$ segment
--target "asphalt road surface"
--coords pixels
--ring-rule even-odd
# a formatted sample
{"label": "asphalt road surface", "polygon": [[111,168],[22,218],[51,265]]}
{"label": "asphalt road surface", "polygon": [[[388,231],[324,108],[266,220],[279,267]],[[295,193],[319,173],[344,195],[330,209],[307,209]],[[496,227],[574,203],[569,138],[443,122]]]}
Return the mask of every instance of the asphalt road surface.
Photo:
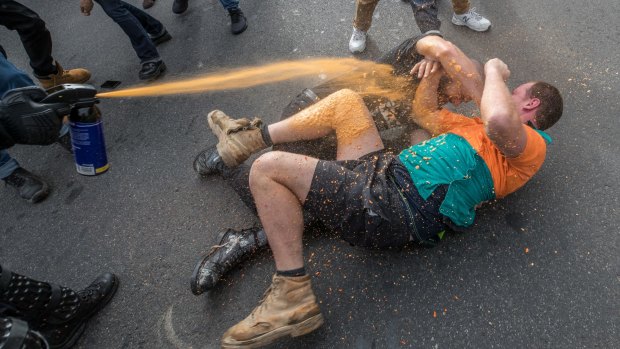
{"label": "asphalt road surface", "polygon": [[[494,23],[490,32],[478,33],[450,24],[450,2],[439,2],[444,35],[479,61],[499,56],[512,69],[511,86],[530,80],[546,80],[558,86],[566,99],[564,117],[549,133],[554,138],[542,170],[520,191],[479,211],[475,228],[468,234],[451,234],[436,248],[411,247],[402,251],[368,251],[349,246],[328,232],[313,233],[306,241],[306,257],[326,323],[320,330],[306,336],[277,343],[273,348],[616,348],[620,346],[619,189],[620,157],[619,92],[620,2],[611,0],[473,1],[475,7]],[[221,179],[199,179],[190,167],[195,153],[216,141],[206,125],[205,114],[216,107],[234,116],[260,116],[269,122],[277,120],[283,107],[303,88],[319,82],[319,77],[238,90],[195,95],[109,100],[102,101],[110,171],[98,177],[77,175],[71,156],[58,146],[40,147],[17,146],[10,151],[24,167],[44,177],[54,189],[48,200],[34,206],[22,201],[10,188],[0,187],[0,262],[14,271],[79,289],[89,284],[99,272],[114,271],[121,279],[121,287],[111,304],[91,321],[77,348],[216,348],[224,331],[250,313],[267,287],[274,269],[270,254],[265,252],[233,273],[219,288],[198,298],[190,293],[188,280],[197,257],[214,243],[218,232],[227,228],[245,228],[259,222]],[[164,23],[174,38],[159,48],[169,70],[163,81],[286,59],[329,56],[347,57],[355,1],[287,0],[241,0],[241,5],[249,20],[249,29],[239,37],[230,34],[228,17],[217,0],[191,1],[189,10],[181,16],[171,13],[171,0],[159,0],[149,12]],[[80,14],[78,0],[37,1],[23,1],[45,18],[54,40],[54,57],[66,67],[86,67],[94,74],[91,83],[97,87],[106,80],[122,80],[121,88],[138,84],[139,63],[126,36],[97,4],[89,18]],[[417,32],[409,5],[398,0],[383,0],[377,8],[365,58],[375,58]],[[0,41],[15,64],[30,73],[28,61],[16,33],[0,28]]]}

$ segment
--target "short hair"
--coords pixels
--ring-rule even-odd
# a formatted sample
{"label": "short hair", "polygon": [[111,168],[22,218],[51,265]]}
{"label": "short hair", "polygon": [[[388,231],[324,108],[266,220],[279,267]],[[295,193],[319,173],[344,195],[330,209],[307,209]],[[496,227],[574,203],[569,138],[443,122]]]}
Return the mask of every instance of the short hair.
{"label": "short hair", "polygon": [[529,98],[537,98],[540,100],[540,104],[536,110],[535,117],[537,127],[541,130],[546,130],[552,126],[561,118],[563,111],[563,99],[558,89],[554,86],[545,82],[538,81],[529,89]]}

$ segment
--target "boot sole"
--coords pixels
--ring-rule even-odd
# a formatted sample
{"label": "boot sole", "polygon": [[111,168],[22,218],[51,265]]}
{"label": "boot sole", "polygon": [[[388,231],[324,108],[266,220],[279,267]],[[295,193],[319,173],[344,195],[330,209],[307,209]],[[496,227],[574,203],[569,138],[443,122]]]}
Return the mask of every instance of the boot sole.
{"label": "boot sole", "polygon": [[321,313],[320,313],[308,319],[307,319],[300,323],[293,325],[285,326],[252,339],[235,343],[222,343],[221,348],[229,349],[240,348],[246,349],[259,348],[272,343],[288,334],[292,337],[296,337],[304,335],[314,331],[324,324],[324,319]]}

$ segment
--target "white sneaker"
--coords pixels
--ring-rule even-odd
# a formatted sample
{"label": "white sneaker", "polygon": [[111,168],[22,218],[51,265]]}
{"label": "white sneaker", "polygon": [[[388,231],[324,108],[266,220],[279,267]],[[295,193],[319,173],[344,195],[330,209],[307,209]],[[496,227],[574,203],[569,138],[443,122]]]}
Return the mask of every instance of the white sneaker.
{"label": "white sneaker", "polygon": [[362,52],[365,50],[366,44],[366,39],[367,35],[366,32],[353,28],[353,32],[349,43],[349,50],[353,53],[357,53]]}
{"label": "white sneaker", "polygon": [[475,8],[471,8],[467,13],[461,15],[453,14],[452,21],[453,24],[461,26],[466,26],[473,30],[482,32],[488,30],[491,25],[490,21],[481,15],[475,12]]}

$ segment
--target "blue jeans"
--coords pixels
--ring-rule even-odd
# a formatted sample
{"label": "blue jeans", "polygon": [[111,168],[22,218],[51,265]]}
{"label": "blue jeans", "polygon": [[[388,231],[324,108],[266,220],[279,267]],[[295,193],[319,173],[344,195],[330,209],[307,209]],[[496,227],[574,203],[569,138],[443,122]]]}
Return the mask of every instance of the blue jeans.
{"label": "blue jeans", "polygon": [[106,14],[117,23],[130,39],[132,45],[136,53],[140,59],[141,63],[154,62],[161,60],[158,52],[148,34],[155,35],[160,34],[164,29],[163,24],[145,12],[121,0],[93,0],[101,6]]}
{"label": "blue jeans", "polygon": [[[33,86],[35,84],[27,74],[15,67],[12,63],[7,60],[3,54],[0,54],[0,97],[4,95],[9,90],[20,87]],[[7,150],[0,150],[0,179],[3,179],[12,174],[14,170],[18,168],[19,166],[18,162],[13,158],[10,155]],[[59,135],[61,136],[69,132],[69,126],[64,124]]]}
{"label": "blue jeans", "polygon": [[220,0],[220,2],[222,5],[226,10],[230,10],[237,9],[239,4],[239,0]]}

